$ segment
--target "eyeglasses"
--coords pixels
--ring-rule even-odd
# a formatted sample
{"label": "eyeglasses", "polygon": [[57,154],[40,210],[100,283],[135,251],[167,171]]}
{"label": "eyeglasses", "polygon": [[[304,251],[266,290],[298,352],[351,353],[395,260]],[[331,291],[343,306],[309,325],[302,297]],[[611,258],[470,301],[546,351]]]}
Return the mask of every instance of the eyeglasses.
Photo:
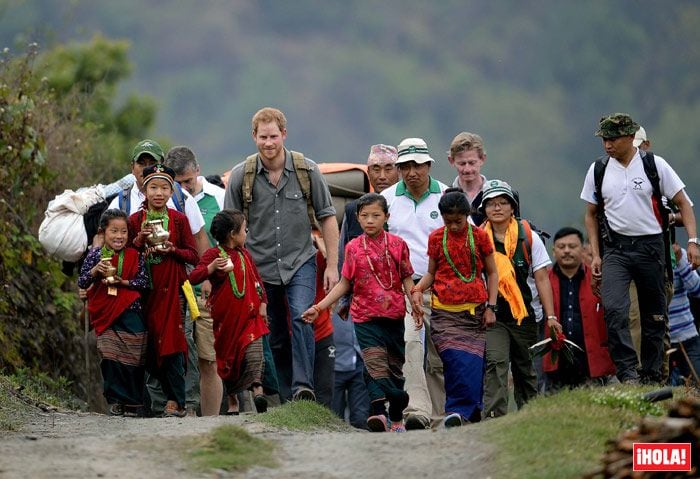
{"label": "eyeglasses", "polygon": [[485,207],[488,208],[494,208],[498,207],[501,208],[505,208],[506,206],[510,206],[510,202],[506,200],[502,200],[500,201],[491,201],[486,203]]}

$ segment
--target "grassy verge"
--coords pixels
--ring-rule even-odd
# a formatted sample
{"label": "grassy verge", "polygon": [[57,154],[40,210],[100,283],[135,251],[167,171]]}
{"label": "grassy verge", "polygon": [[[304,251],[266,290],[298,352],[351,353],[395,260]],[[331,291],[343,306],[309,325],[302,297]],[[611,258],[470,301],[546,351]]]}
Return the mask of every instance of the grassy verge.
{"label": "grassy verge", "polygon": [[282,407],[271,408],[267,413],[256,416],[256,420],[271,426],[283,429],[298,431],[312,431],[316,430],[333,431],[349,431],[351,428],[327,408],[311,401],[296,401],[284,404]]}
{"label": "grassy verge", "polygon": [[15,431],[19,430],[27,418],[31,413],[33,409],[30,405],[20,399],[13,393],[14,387],[8,378],[4,376],[0,376],[0,431]]}
{"label": "grassy verge", "polygon": [[[650,403],[640,400],[641,394],[655,389],[648,387],[615,386],[603,388],[587,388],[561,392],[555,395],[537,398],[529,403],[521,411],[496,420],[487,421],[478,425],[487,440],[496,447],[494,460],[497,468],[492,477],[513,478],[564,478],[577,477],[596,468],[608,440],[617,437],[621,431],[633,427],[644,415],[663,415],[666,409],[664,403]],[[673,392],[676,398],[686,393],[680,388]]]}
{"label": "grassy verge", "polygon": [[192,446],[190,457],[196,470],[208,470],[243,471],[253,466],[276,467],[277,463],[273,456],[275,445],[268,441],[254,437],[241,428],[233,425],[226,425],[215,429],[207,435],[196,439]]}
{"label": "grassy verge", "polygon": [[42,373],[33,373],[26,369],[18,369],[12,376],[0,376],[0,431],[19,431],[28,418],[33,414],[40,412],[42,408],[80,409],[83,405],[75,398],[70,395],[68,382],[63,379],[55,380]]}

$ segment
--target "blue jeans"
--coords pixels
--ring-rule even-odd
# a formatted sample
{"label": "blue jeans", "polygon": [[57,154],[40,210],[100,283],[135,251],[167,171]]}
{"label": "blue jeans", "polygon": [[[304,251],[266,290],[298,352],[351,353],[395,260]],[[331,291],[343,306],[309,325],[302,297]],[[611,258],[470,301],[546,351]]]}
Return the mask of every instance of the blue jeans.
{"label": "blue jeans", "polygon": [[314,371],[315,345],[313,325],[302,321],[301,314],[313,304],[316,292],[316,257],[312,257],[297,270],[289,283],[285,285],[279,285],[264,283],[268,301],[268,313],[270,333],[270,345],[278,374],[281,400],[289,400],[300,388],[314,389],[313,375]]}
{"label": "blue jeans", "polygon": [[355,428],[364,429],[368,429],[366,422],[370,411],[370,402],[369,397],[364,379],[364,363],[358,354],[355,371],[335,371],[335,383],[332,404],[332,410],[340,417],[345,419],[347,409],[349,423]]}

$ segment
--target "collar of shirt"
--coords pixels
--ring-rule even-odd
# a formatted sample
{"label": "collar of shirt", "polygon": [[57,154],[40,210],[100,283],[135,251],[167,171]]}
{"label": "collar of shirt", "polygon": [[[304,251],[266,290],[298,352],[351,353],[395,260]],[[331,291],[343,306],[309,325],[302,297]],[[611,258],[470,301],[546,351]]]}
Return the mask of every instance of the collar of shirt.
{"label": "collar of shirt", "polygon": [[414,202],[418,203],[428,196],[430,194],[436,193],[440,194],[441,192],[440,185],[438,181],[431,177],[429,177],[429,181],[428,190],[418,199],[414,198],[408,190],[404,181],[400,180],[396,188],[396,196],[407,196],[413,200]]}
{"label": "collar of shirt", "polygon": [[[284,169],[288,171],[294,171],[294,167],[293,160],[289,151],[290,150],[284,149],[285,155],[285,160]],[[263,171],[267,171],[267,168],[265,168],[260,157],[259,152],[256,159],[257,163],[257,174],[259,174]]]}
{"label": "collar of shirt", "polygon": [[225,195],[225,189],[222,188],[207,181],[204,177],[201,176],[197,178],[202,180],[202,190],[198,194],[194,196],[195,201],[199,202],[205,195],[215,197],[221,211],[223,208],[223,203]]}
{"label": "collar of shirt", "polygon": [[[578,270],[571,279],[579,281],[583,280],[585,275],[584,269],[582,265],[581,265]],[[553,267],[554,270],[561,280],[569,280],[569,277],[563,273],[559,265],[555,263]]]}

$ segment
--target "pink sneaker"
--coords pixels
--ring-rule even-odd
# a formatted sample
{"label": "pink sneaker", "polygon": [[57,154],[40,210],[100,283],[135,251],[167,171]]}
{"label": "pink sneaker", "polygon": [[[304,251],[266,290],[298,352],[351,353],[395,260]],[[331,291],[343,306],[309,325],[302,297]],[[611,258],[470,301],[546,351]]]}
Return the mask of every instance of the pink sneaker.
{"label": "pink sneaker", "polygon": [[398,422],[395,422],[391,424],[390,430],[391,432],[402,433],[406,432],[406,429],[402,420]]}
{"label": "pink sneaker", "polygon": [[387,420],[386,416],[382,415],[377,415],[371,416],[367,419],[367,426],[371,432],[386,432],[388,429]]}

